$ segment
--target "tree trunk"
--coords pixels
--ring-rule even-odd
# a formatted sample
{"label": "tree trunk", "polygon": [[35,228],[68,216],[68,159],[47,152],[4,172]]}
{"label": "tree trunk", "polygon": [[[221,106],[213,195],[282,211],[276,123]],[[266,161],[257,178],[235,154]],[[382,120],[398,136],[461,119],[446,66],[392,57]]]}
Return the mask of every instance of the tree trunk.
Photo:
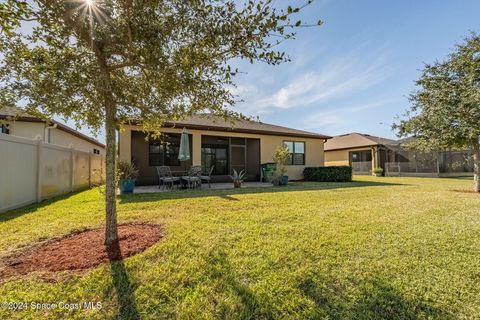
{"label": "tree trunk", "polygon": [[474,172],[474,191],[476,192],[480,192],[480,138],[479,138],[473,147],[473,152]]}
{"label": "tree trunk", "polygon": [[106,218],[105,241],[105,245],[109,246],[118,241],[117,223],[116,204],[116,131],[115,133],[116,125],[116,109],[112,98],[106,93],[105,105],[106,117],[105,129],[106,135]]}
{"label": "tree trunk", "polygon": [[96,56],[102,79],[101,86],[97,89],[103,94],[105,113],[106,152],[106,190],[105,194],[106,212],[105,246],[112,248],[118,244],[117,213],[116,212],[116,123],[116,103],[113,94],[111,83],[111,77],[106,58],[102,50],[102,42],[94,42],[92,38],[91,46]]}

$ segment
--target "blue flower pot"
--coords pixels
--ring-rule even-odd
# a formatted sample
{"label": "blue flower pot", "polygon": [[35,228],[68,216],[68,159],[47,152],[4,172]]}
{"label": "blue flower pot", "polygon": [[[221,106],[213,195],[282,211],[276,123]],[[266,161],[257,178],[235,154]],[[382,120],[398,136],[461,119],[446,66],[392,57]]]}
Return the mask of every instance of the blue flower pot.
{"label": "blue flower pot", "polygon": [[286,176],[282,176],[281,185],[287,185],[288,183],[288,178],[290,177]]}
{"label": "blue flower pot", "polygon": [[133,193],[133,192],[135,185],[135,180],[133,179],[121,179],[120,182],[120,191],[122,194],[127,193]]}

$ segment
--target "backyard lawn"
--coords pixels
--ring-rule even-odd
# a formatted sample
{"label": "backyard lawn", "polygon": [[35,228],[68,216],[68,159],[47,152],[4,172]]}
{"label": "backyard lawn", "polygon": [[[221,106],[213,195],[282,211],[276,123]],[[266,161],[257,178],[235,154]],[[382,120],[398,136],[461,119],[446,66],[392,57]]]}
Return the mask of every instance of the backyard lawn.
{"label": "backyard lawn", "polygon": [[[0,308],[0,319],[84,318],[209,319],[430,319],[480,319],[480,195],[452,190],[471,190],[472,181],[463,179],[389,178],[356,177],[353,183],[293,183],[287,187],[234,190],[199,190],[125,196],[118,200],[119,222],[145,222],[163,225],[165,237],[144,252],[120,262],[107,264],[85,272],[64,271],[49,277],[39,273],[3,280],[0,284],[0,302],[76,303],[81,302],[100,302],[102,307],[94,310],[57,309],[36,311],[31,308],[17,312]],[[100,227],[104,222],[104,202],[101,190],[93,189],[0,215],[0,256],[5,256],[25,246],[87,228]]]}

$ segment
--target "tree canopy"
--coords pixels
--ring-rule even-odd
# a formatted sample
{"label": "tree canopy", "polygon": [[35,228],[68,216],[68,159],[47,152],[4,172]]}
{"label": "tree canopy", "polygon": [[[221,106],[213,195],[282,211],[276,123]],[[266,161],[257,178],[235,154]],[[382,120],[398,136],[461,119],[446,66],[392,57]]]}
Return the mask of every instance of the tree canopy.
{"label": "tree canopy", "polygon": [[426,64],[420,77],[416,82],[418,89],[409,96],[412,106],[404,119],[394,126],[401,136],[414,136],[413,145],[424,150],[435,150],[452,147],[473,149],[474,153],[476,190],[480,189],[479,174],[480,158],[479,149],[480,127],[480,36],[473,33],[461,44],[457,45],[454,51],[443,61],[437,61],[432,64]]}
{"label": "tree canopy", "polygon": [[121,123],[133,119],[140,119],[150,131],[157,128],[159,123],[167,118],[174,119],[190,113],[206,111],[221,115],[233,115],[226,107],[236,101],[227,86],[233,84],[233,78],[238,71],[231,66],[232,59],[237,58],[276,64],[289,60],[285,53],[275,49],[281,42],[294,37],[293,27],[305,26],[299,21],[292,21],[291,17],[301,8],[274,9],[272,1],[250,1],[241,6],[235,1],[194,0],[178,1],[136,0],[91,0],[58,1],[52,0],[8,1],[0,8],[2,15],[1,51],[3,55],[0,77],[2,94],[0,102],[4,105],[14,105],[22,102],[30,112],[40,111],[47,116],[58,114],[95,129],[103,125],[105,117],[103,92],[108,88],[115,100],[117,122]]}
{"label": "tree canopy", "polygon": [[226,107],[234,105],[235,99],[228,87],[234,84],[233,78],[239,72],[233,66],[234,59],[246,59],[252,62],[258,61],[275,65],[289,60],[287,55],[277,48],[281,43],[296,36],[293,28],[311,26],[291,19],[312,0],[305,1],[298,7],[275,8],[273,0],[246,1],[242,4],[233,0],[34,0],[26,1],[7,0],[0,4],[1,29],[0,34],[0,105],[23,105],[29,113],[49,118],[56,114],[97,131],[104,125],[106,134],[106,245],[117,241],[115,185],[116,128],[131,121],[142,124],[144,131],[158,135],[164,120],[174,120],[193,113],[206,112],[219,116],[242,116]]}

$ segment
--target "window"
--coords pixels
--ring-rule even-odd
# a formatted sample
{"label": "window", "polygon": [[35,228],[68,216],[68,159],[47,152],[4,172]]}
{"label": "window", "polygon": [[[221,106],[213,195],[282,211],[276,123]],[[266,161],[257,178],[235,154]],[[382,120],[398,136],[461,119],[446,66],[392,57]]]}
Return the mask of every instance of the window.
{"label": "window", "polygon": [[9,126],[7,124],[3,124],[1,125],[0,126],[0,133],[7,134],[9,134]]}
{"label": "window", "polygon": [[284,141],[284,145],[288,148],[289,152],[289,156],[287,158],[285,162],[286,165],[305,165],[305,142],[291,141]]}
{"label": "window", "polygon": [[160,140],[150,141],[149,144],[149,166],[180,166],[180,162],[178,158],[180,142],[180,135],[163,135]]}
{"label": "window", "polygon": [[99,155],[100,154],[100,150],[95,148],[94,147],[93,152],[94,154],[98,154]]}

